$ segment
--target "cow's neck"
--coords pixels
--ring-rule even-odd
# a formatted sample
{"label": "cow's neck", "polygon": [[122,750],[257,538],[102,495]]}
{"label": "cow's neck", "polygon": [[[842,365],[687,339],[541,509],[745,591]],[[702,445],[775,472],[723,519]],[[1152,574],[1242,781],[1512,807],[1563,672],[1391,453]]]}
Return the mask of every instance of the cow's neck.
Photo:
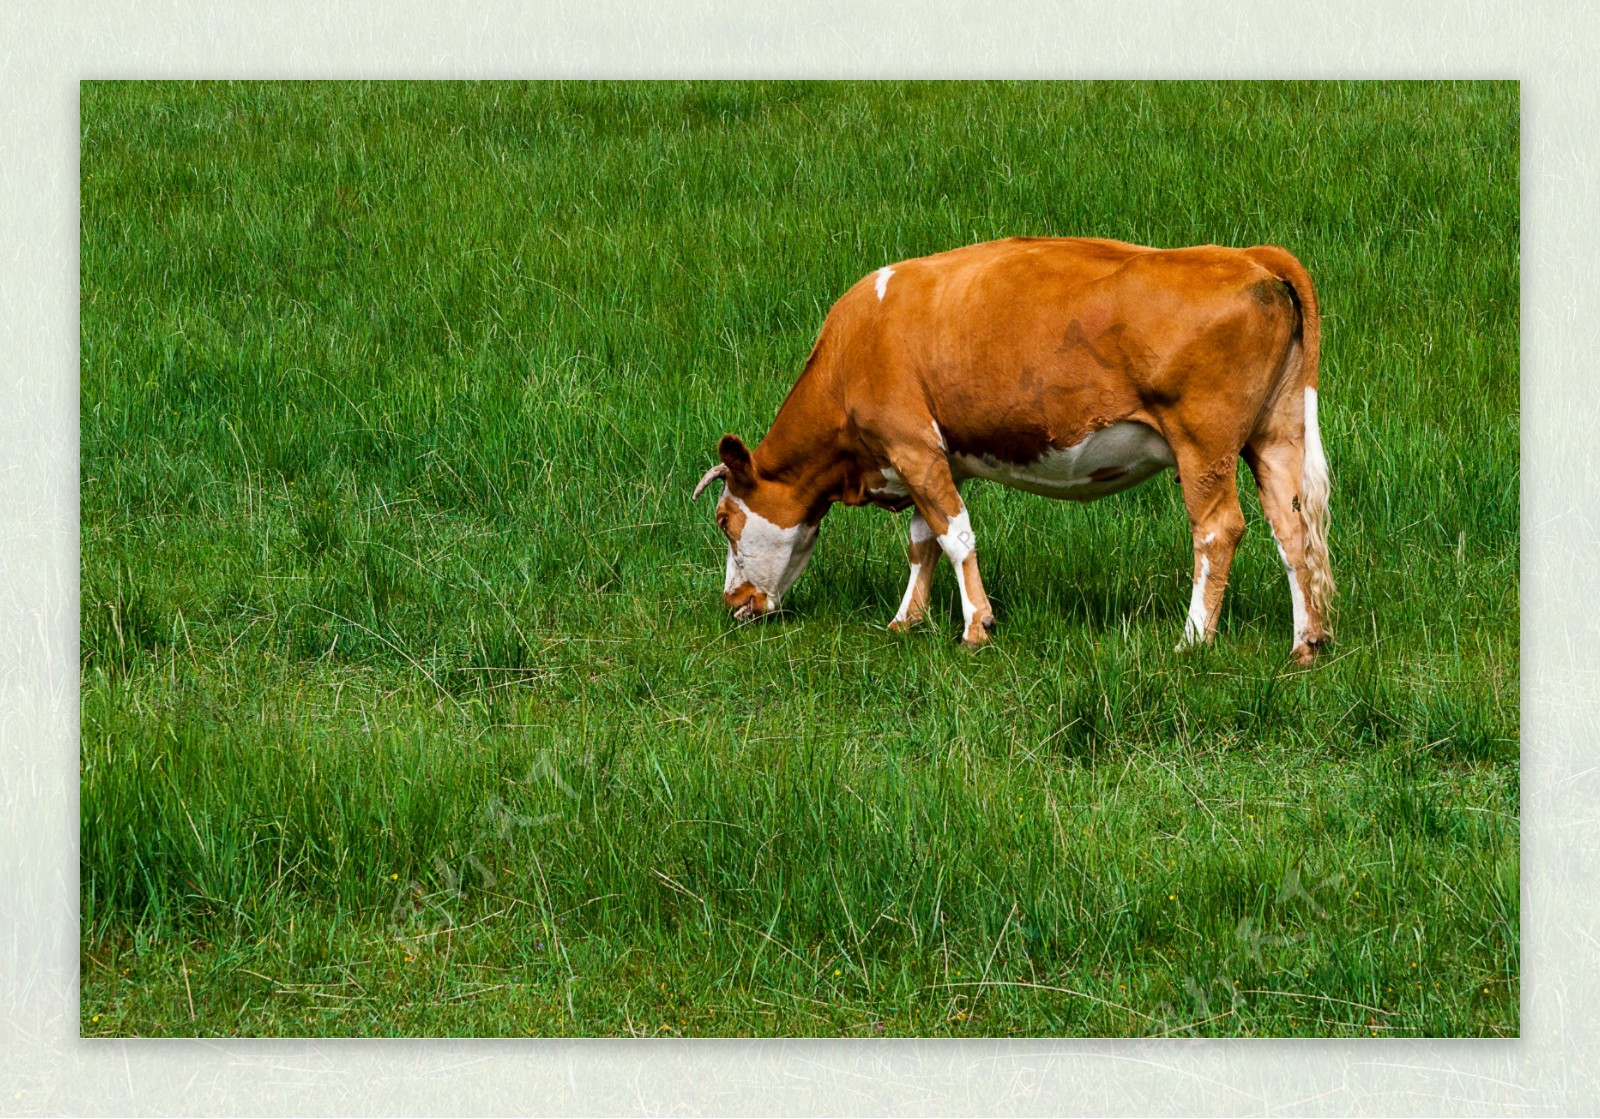
{"label": "cow's neck", "polygon": [[796,508],[804,511],[803,517],[814,522],[849,484],[857,455],[847,436],[844,410],[823,385],[816,369],[808,369],[784,402],[767,433],[753,453],[760,476],[782,484],[790,490]]}

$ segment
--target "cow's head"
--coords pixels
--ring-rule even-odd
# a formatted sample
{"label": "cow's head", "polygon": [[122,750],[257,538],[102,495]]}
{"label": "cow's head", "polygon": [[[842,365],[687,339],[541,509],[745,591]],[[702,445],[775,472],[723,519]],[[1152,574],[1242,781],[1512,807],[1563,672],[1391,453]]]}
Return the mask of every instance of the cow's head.
{"label": "cow's head", "polygon": [[719,443],[720,462],[704,475],[693,492],[695,498],[715,480],[724,480],[724,491],[716,507],[716,521],[729,543],[723,599],[738,619],[745,620],[776,611],[783,595],[799,576],[810,559],[819,527],[796,502],[791,488],[778,480],[762,477],[749,451],[737,436],[725,435]]}

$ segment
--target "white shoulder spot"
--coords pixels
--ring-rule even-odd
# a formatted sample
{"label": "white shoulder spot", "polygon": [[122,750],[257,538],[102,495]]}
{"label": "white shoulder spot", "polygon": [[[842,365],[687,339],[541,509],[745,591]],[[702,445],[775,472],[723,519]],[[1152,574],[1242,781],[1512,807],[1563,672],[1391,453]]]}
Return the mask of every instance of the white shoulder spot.
{"label": "white shoulder spot", "polygon": [[890,278],[894,273],[894,269],[890,266],[884,266],[877,271],[876,276],[875,290],[880,301],[885,297],[886,289]]}

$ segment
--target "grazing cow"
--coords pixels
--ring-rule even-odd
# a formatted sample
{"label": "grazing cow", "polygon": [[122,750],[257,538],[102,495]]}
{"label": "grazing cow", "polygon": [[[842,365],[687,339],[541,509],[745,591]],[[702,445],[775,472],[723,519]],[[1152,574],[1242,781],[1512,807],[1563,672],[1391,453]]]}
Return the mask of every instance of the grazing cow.
{"label": "grazing cow", "polygon": [[1306,665],[1329,638],[1328,605],[1333,589],[1326,540],[1329,481],[1316,421],[1320,318],[1311,279],[1296,258],[1280,247],[1154,249],[1100,239],[1012,238],[882,267],[850,288],[828,314],[805,368],[760,444],[751,450],[734,434],[721,438],[718,463],[698,482],[695,497],[717,478],[725,482],[715,519],[728,540],[724,603],[742,620],[772,612],[810,559],[823,513],[835,502],[915,510],[910,523],[910,581],[890,629],[905,630],[924,617],[937,556],[942,552],[957,570],[967,646],[985,644],[995,621],[979,575],[974,530],[959,490],[967,478],[988,479],[1050,497],[1088,501],[1130,488],[1169,467],[1176,467],[1194,539],[1193,589],[1182,644],[1210,640],[1215,633],[1229,569],[1245,525],[1237,494],[1236,463],[1241,455],[1249,466],[1287,574],[1293,609],[1293,659]]}

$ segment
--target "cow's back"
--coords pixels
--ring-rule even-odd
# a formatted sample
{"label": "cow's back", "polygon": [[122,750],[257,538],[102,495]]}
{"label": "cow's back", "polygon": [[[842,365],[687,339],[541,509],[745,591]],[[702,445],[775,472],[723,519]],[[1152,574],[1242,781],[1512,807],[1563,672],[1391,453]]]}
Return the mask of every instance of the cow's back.
{"label": "cow's back", "polygon": [[1243,251],[1212,246],[1167,251],[1096,239],[1012,238],[903,262],[869,275],[842,297],[829,319],[848,408],[865,429],[892,422],[898,410],[931,413],[953,452],[991,455],[1013,462],[1033,461],[1051,447],[1070,446],[1094,431],[1130,418],[1159,427],[1156,411],[1175,391],[1175,369],[1200,333],[1236,326],[1252,330],[1250,317],[1264,305],[1250,291],[1269,274]]}

